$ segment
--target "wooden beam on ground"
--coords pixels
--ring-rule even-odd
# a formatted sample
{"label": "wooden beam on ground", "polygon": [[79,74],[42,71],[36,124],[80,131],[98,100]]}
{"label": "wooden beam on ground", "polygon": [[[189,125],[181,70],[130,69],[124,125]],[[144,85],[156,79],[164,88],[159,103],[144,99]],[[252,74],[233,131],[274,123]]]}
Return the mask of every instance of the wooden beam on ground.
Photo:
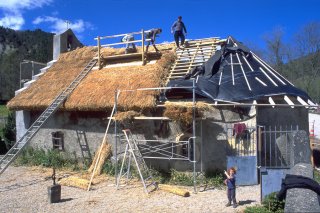
{"label": "wooden beam on ground", "polygon": [[162,184],[159,184],[158,186],[160,190],[166,191],[183,197],[188,197],[190,196],[190,192],[187,190],[179,188],[175,186]]}

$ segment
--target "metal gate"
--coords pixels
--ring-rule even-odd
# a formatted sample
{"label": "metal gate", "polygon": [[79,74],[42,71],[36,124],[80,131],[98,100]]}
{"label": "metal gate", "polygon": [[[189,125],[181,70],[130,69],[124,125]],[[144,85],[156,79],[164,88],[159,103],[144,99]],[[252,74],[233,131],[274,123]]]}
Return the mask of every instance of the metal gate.
{"label": "metal gate", "polygon": [[257,140],[258,166],[268,168],[286,168],[290,167],[290,152],[293,139],[293,132],[299,130],[299,125],[291,126],[257,126],[257,133],[258,131]]}
{"label": "metal gate", "polygon": [[228,140],[227,149],[227,166],[228,168],[232,167],[236,167],[237,171],[237,185],[254,185],[258,183],[257,170],[256,132],[256,127],[248,127],[243,123],[239,123],[227,127],[227,142]]}

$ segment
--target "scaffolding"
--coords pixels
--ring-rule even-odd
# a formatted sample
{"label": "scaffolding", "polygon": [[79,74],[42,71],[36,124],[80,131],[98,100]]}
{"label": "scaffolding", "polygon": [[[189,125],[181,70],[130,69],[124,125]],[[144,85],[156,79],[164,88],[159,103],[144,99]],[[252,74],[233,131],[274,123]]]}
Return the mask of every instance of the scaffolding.
{"label": "scaffolding", "polygon": [[[197,188],[196,153],[196,122],[195,118],[196,112],[195,113],[196,108],[195,85],[195,79],[193,79],[193,87],[179,87],[185,89],[193,89],[192,106],[192,136],[187,140],[179,141],[179,144],[175,141],[165,140],[134,140],[140,145],[139,148],[141,153],[144,159],[155,159],[170,160],[187,161],[193,164],[193,174],[194,192],[197,193]],[[116,116],[117,110],[117,106],[122,93],[126,92],[149,91],[160,91],[168,89],[177,89],[178,87],[159,87],[157,88],[142,88],[134,90],[117,90],[115,93],[115,104],[114,113]],[[115,167],[116,181],[118,178],[118,165],[119,155],[122,154],[118,149],[121,144],[121,134],[120,136],[116,118],[114,121],[115,148]],[[187,149],[187,156],[180,154],[174,152],[175,148],[185,146]],[[151,119],[157,120],[162,119],[166,120],[166,117],[145,117],[144,119]],[[148,145],[147,142],[155,142],[159,144],[155,146]]]}
{"label": "scaffolding", "polygon": [[[99,69],[103,68],[102,67],[102,62],[105,58],[107,60],[110,59],[125,59],[132,58],[141,57],[142,65],[146,64],[145,63],[146,57],[145,46],[145,42],[148,42],[152,40],[150,39],[146,39],[144,34],[150,32],[150,30],[146,31],[143,30],[136,32],[131,32],[122,34],[106,36],[98,36],[93,39],[97,40],[98,55],[97,56]],[[101,50],[105,47],[110,47],[122,45],[127,44],[136,44],[136,43],[140,44],[141,42],[141,53],[131,53],[119,55],[114,55],[104,58],[103,59]],[[111,43],[110,43],[104,42],[106,43],[102,44],[102,40],[106,40],[110,41],[112,39],[118,39],[128,35],[133,35],[131,36],[137,35],[142,37],[138,40],[126,41]]]}

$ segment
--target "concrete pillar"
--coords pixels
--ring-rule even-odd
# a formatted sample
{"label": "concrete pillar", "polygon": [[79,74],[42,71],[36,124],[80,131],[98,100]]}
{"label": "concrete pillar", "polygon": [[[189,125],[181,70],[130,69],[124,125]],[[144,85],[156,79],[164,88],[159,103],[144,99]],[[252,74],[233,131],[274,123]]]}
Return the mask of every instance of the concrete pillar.
{"label": "concrete pillar", "polygon": [[[304,131],[297,131],[293,136],[293,142],[291,152],[291,165],[294,166],[290,169],[289,174],[302,176],[307,177],[313,179],[313,167],[311,164],[311,150],[309,144],[309,139],[308,134]],[[309,189],[301,188],[293,188],[287,190],[285,206],[285,212],[320,212],[320,207],[317,193]]]}
{"label": "concrete pillar", "polygon": [[17,141],[25,134],[30,125],[30,112],[28,111],[16,111],[16,135]]}

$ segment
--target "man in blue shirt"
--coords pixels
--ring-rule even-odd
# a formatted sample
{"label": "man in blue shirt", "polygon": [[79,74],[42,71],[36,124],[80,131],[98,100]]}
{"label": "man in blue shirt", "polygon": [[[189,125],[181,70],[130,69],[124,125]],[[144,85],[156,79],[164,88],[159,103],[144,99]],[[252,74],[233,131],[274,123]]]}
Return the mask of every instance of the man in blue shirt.
{"label": "man in blue shirt", "polygon": [[150,39],[150,41],[148,41],[146,48],[146,52],[148,52],[148,50],[150,43],[151,42],[153,46],[157,53],[159,53],[160,52],[155,45],[156,36],[158,36],[162,31],[162,29],[160,28],[156,28],[154,29],[153,29],[146,31],[146,39]]}
{"label": "man in blue shirt", "polygon": [[[174,33],[174,37],[176,45],[178,49],[180,48],[179,41],[179,37],[181,40],[181,46],[183,47],[185,40],[185,36],[187,33],[186,27],[182,21],[182,17],[180,16],[179,16],[177,21],[174,22],[171,28],[171,33],[175,32]],[[184,34],[183,32],[184,30]]]}

